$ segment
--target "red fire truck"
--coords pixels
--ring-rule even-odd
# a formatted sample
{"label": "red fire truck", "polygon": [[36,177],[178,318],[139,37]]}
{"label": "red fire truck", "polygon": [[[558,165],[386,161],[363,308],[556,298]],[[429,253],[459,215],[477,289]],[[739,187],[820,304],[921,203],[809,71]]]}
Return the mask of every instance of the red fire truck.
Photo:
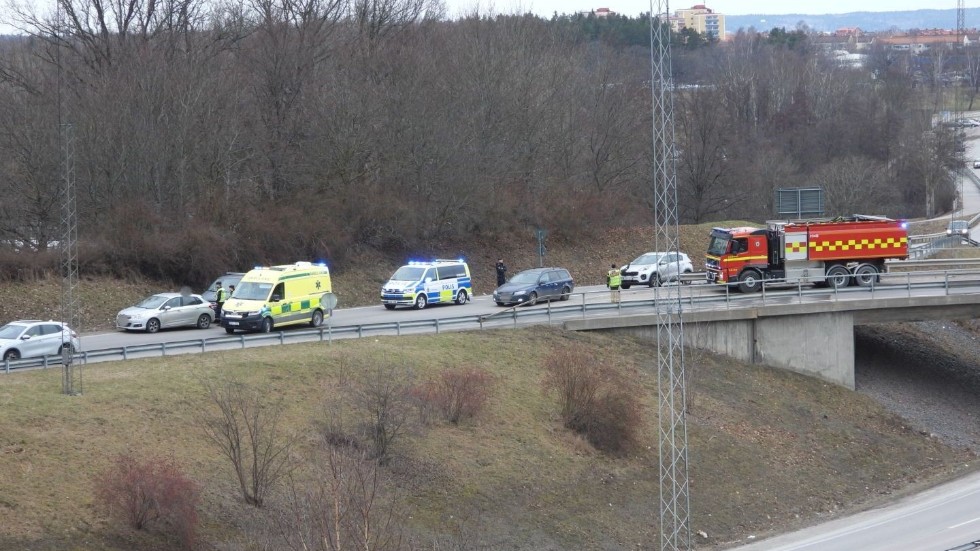
{"label": "red fire truck", "polygon": [[878,281],[886,259],[905,259],[908,255],[907,223],[878,216],[855,215],[830,219],[769,222],[767,228],[742,227],[712,229],[706,259],[708,282],[733,285],[743,293],[759,291],[764,280],[779,280],[790,284],[807,283],[838,288],[850,285],[870,286]]}

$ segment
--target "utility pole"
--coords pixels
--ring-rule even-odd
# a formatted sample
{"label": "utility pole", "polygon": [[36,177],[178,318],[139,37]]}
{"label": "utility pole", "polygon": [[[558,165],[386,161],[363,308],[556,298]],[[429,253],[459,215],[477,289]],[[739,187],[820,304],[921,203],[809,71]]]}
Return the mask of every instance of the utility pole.
{"label": "utility pole", "polygon": [[[679,284],[655,287],[655,308],[657,317],[658,391],[660,495],[660,550],[665,551],[691,550],[688,462],[686,418],[686,397],[683,329],[680,286]],[[676,154],[673,109],[673,91],[670,43],[669,4],[667,0],[651,0],[650,20],[653,170],[652,181],[654,200],[655,251],[674,252],[679,251],[679,222],[677,202]]]}

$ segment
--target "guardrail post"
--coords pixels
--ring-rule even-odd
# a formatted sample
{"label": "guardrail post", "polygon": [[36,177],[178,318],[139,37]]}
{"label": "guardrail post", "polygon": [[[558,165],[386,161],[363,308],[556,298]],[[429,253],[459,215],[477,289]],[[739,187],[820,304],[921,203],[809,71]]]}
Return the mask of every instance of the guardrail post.
{"label": "guardrail post", "polygon": [[906,272],[907,278],[907,293],[909,298],[911,298],[911,272]]}
{"label": "guardrail post", "polygon": [[203,354],[206,350],[206,339],[201,339],[201,351]]}
{"label": "guardrail post", "polygon": [[731,308],[730,301],[730,283],[726,283],[725,286],[725,297],[726,309],[730,309]]}
{"label": "guardrail post", "polygon": [[10,363],[9,359],[5,359],[4,361],[5,367],[5,373],[9,374],[10,370]]}
{"label": "guardrail post", "polygon": [[439,319],[437,318],[433,321],[435,321],[436,334],[439,334],[440,332],[440,328]]}
{"label": "guardrail post", "polygon": [[767,304],[766,303],[766,281],[763,279],[761,282],[761,292],[763,305]]}
{"label": "guardrail post", "polygon": [[586,319],[586,293],[584,292],[580,295],[582,295],[582,319]]}
{"label": "guardrail post", "polygon": [[359,325],[357,327],[357,332],[358,338],[362,338],[363,334],[362,333],[362,327],[363,326]]}
{"label": "guardrail post", "polygon": [[948,271],[944,271],[944,283],[945,293],[948,297],[949,293],[949,271],[947,270]]}
{"label": "guardrail post", "polygon": [[241,348],[244,349],[246,348],[245,334],[241,334],[240,337]]}
{"label": "guardrail post", "polygon": [[517,326],[517,306],[512,307],[512,317],[514,324],[515,329]]}
{"label": "guardrail post", "polygon": [[123,346],[122,349],[123,360],[128,360],[128,351],[127,347]]}
{"label": "guardrail post", "polygon": [[550,299],[547,303],[547,317],[549,324],[550,326],[552,321],[551,308],[551,302]]}
{"label": "guardrail post", "polygon": [[280,331],[279,334],[279,343],[280,345],[284,344],[284,337],[285,333],[282,331]]}
{"label": "guardrail post", "polygon": [[166,342],[162,343],[161,344],[161,356],[166,356]]}
{"label": "guardrail post", "polygon": [[399,320],[397,323],[396,321],[396,334],[397,336],[401,336],[401,329],[400,327],[401,325]]}

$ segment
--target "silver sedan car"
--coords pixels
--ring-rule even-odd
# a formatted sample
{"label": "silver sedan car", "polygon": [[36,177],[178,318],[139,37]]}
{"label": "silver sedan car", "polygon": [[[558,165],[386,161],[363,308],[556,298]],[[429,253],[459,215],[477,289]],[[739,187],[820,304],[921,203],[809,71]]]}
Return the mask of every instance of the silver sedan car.
{"label": "silver sedan car", "polygon": [[146,298],[138,304],[120,311],[116,319],[117,328],[128,331],[133,330],[145,331],[149,333],[154,333],[163,328],[184,327],[196,327],[200,329],[205,329],[209,328],[214,319],[214,311],[209,302],[204,300],[201,295],[193,294],[169,293],[159,293]]}

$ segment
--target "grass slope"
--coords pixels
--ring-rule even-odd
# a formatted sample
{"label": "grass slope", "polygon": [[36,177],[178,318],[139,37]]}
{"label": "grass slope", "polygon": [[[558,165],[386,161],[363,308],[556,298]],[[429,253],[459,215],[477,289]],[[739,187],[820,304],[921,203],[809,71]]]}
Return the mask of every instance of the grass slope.
{"label": "grass slope", "polygon": [[[275,503],[259,512],[242,504],[224,460],[204,439],[195,422],[206,403],[202,380],[237,378],[284,400],[286,424],[309,446],[328,402],[344,399],[344,379],[364,375],[360,368],[382,357],[409,367],[421,381],[448,367],[473,366],[489,370],[495,376],[495,392],[484,415],[460,426],[436,423],[397,440],[392,470],[404,492],[407,526],[420,548],[434,548],[432,541],[451,539],[490,549],[629,549],[650,547],[657,541],[658,491],[655,348],[649,343],[627,338],[536,328],[297,345],[86,366],[83,396],[62,397],[58,370],[0,376],[0,531],[1,549],[169,549],[172,543],[154,534],[136,533],[110,523],[92,506],[92,479],[116,453],[173,455],[203,488],[201,549],[246,549],[251,528],[275,511]],[[909,428],[870,399],[844,389],[790,373],[739,363],[698,351],[688,353],[691,525],[702,548],[713,548],[779,527],[808,522],[873,502],[907,486],[948,476],[973,461],[972,454],[949,448]],[[624,459],[604,457],[561,427],[554,398],[541,393],[542,361],[550,351],[566,347],[573,341],[587,345],[597,356],[634,374],[644,393],[644,449]]]}

